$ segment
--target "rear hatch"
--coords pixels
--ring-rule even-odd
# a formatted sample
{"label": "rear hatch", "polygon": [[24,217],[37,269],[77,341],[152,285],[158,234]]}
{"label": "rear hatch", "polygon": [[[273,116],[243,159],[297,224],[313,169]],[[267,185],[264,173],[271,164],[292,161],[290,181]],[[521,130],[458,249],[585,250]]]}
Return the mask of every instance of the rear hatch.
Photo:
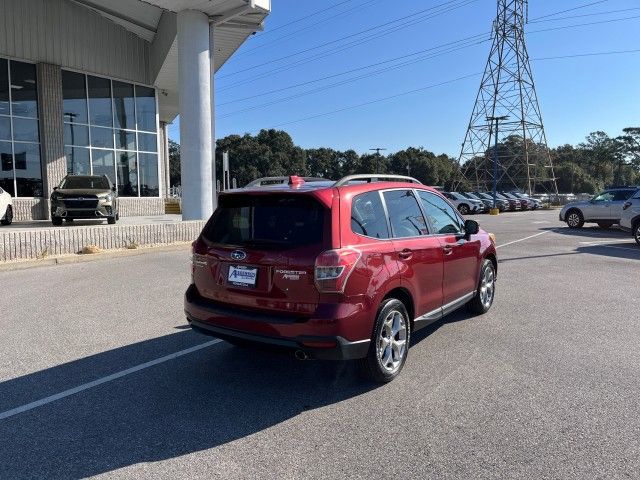
{"label": "rear hatch", "polygon": [[309,193],[251,193],[221,194],[218,208],[205,227],[196,245],[194,263],[194,282],[201,296],[224,305],[263,311],[277,311],[285,315],[304,315],[314,313],[320,296],[314,284],[314,269],[316,257],[330,246],[330,210]]}

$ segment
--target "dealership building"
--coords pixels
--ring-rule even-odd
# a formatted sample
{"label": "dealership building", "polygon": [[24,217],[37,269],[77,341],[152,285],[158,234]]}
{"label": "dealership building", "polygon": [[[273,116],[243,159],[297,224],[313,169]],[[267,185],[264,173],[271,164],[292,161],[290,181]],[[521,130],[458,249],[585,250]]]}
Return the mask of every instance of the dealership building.
{"label": "dealership building", "polygon": [[231,56],[250,35],[259,30],[270,9],[270,0],[1,0],[0,8],[0,187],[12,194],[15,219],[48,219],[50,214],[49,195],[67,173],[107,175],[118,190],[121,215],[151,215],[163,213],[169,186],[167,125],[180,115],[183,216],[185,220],[206,218],[211,213],[215,200],[213,159],[215,138],[213,73]]}

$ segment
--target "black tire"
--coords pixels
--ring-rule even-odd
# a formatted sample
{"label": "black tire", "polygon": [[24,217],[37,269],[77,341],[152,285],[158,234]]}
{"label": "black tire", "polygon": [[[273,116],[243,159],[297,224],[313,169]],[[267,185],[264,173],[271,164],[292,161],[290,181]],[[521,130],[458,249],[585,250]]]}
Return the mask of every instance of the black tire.
{"label": "black tire", "polygon": [[468,205],[464,204],[460,204],[458,207],[458,210],[460,214],[464,215],[468,215],[470,212],[470,208]]}
{"label": "black tire", "polygon": [[52,216],[52,218],[51,218],[53,226],[61,226],[63,221],[62,217]]}
{"label": "black tire", "polygon": [[613,223],[607,222],[598,222],[597,225],[602,229],[609,229],[612,227]]}
{"label": "black tire", "polygon": [[640,221],[639,221],[635,223],[632,230],[634,238],[637,244],[640,245]]}
{"label": "black tire", "polygon": [[572,209],[567,212],[565,219],[568,226],[573,229],[579,229],[583,227],[584,223],[584,218],[581,212],[576,209]]}
{"label": "black tire", "polygon": [[[373,331],[369,350],[366,357],[358,361],[361,373],[368,378],[379,383],[388,383],[399,375],[407,359],[410,340],[411,326],[405,305],[397,299],[391,298],[385,300],[379,308]],[[399,322],[398,331],[392,338],[397,342],[404,342],[401,347],[395,346],[400,349],[398,356],[390,342],[383,346],[384,337],[389,339],[387,326],[390,317],[393,326],[397,320]],[[391,363],[391,367],[383,365],[383,355]],[[404,336],[402,330],[402,322],[404,326]],[[390,355],[384,353],[389,351]],[[386,333],[383,335],[383,328]]]}
{"label": "black tire", "polygon": [[10,204],[6,209],[4,217],[0,222],[2,225],[6,226],[11,224],[13,220],[13,212],[12,207]]}
{"label": "black tire", "polygon": [[[475,294],[472,300],[467,303],[467,309],[471,312],[481,315],[489,311],[495,298],[496,282],[496,272],[495,267],[492,261],[488,259],[485,259],[481,267],[480,276]],[[484,282],[488,280],[489,276],[491,280],[491,287],[487,289],[486,294],[482,287],[488,286]]]}
{"label": "black tire", "polygon": [[107,223],[111,225],[115,224],[116,222],[116,216],[110,216],[112,217],[107,217]]}

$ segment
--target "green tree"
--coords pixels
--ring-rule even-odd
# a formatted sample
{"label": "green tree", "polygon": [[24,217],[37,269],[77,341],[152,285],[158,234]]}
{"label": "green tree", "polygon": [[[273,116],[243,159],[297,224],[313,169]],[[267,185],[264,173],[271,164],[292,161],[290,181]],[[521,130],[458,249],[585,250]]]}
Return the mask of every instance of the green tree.
{"label": "green tree", "polygon": [[172,140],[169,140],[169,168],[170,186],[177,186],[181,185],[181,170],[180,149],[180,145],[176,142]]}

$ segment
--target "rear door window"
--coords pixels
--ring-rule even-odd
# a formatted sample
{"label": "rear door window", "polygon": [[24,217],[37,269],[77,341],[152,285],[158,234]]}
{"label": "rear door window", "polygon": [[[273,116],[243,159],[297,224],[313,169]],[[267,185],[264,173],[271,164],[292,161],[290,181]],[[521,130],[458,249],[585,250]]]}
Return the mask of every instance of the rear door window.
{"label": "rear door window", "polygon": [[326,209],[312,198],[301,195],[230,195],[220,197],[220,205],[204,229],[203,236],[206,240],[216,244],[265,248],[292,248],[323,243],[324,222]]}
{"label": "rear door window", "polygon": [[365,236],[380,239],[389,239],[389,233],[387,220],[378,190],[357,195],[352,199],[351,222],[351,228],[354,233]]}
{"label": "rear door window", "polygon": [[615,191],[613,197],[613,201],[625,201],[630,198],[633,195],[634,191],[632,190],[617,190],[619,191]]}
{"label": "rear door window", "polygon": [[428,230],[417,200],[412,190],[395,190],[383,192],[384,197],[392,229],[393,238],[398,238],[415,237],[428,234]]}

